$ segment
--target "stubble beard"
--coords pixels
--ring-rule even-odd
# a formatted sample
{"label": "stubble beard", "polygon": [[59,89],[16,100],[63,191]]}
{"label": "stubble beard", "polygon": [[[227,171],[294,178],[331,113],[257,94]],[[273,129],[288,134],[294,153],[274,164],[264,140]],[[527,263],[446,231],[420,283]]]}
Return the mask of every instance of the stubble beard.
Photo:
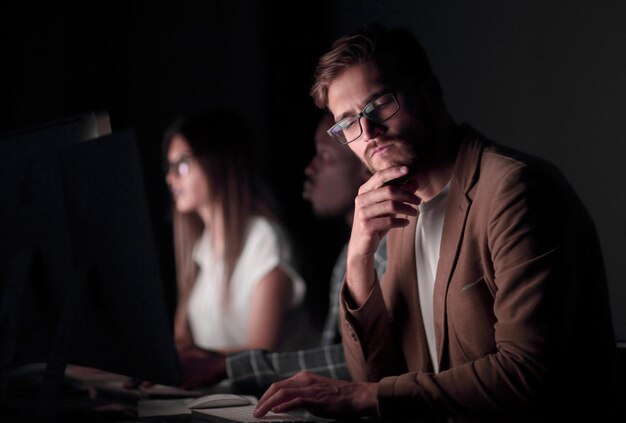
{"label": "stubble beard", "polygon": [[385,153],[393,156],[381,161],[377,169],[370,156],[369,152],[366,152],[365,156],[362,160],[363,163],[372,174],[384,169],[399,166],[406,166],[413,170],[417,165],[417,156],[412,145],[410,145],[406,140],[395,139],[384,142],[384,144],[390,144],[390,151],[386,151]]}

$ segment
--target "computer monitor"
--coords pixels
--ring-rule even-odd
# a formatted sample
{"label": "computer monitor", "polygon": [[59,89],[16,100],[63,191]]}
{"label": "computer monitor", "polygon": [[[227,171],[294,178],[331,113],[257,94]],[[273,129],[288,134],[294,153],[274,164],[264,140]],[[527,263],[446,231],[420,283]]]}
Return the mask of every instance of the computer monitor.
{"label": "computer monitor", "polygon": [[2,383],[5,388],[9,370],[15,366],[38,362],[47,363],[42,396],[49,399],[55,395],[66,364],[89,366],[146,380],[172,385],[179,384],[179,371],[171,321],[164,294],[138,151],[134,134],[130,129],[87,140],[75,129],[79,126],[75,122],[68,125],[49,125],[0,138],[0,260],[0,359]]}
{"label": "computer monitor", "polygon": [[171,385],[179,384],[177,355],[174,347],[172,326],[164,294],[144,184],[141,165],[133,131],[129,129],[84,142],[65,149],[60,156],[63,192],[74,265],[83,291],[75,315],[80,318],[74,324],[74,333],[68,354],[68,361],[75,364],[88,365],[135,377]]}
{"label": "computer monitor", "polygon": [[[71,267],[67,234],[57,155],[61,149],[72,144],[99,136],[103,132],[111,132],[107,114],[90,112],[2,135],[0,139],[0,224],[0,344],[0,382],[5,381],[11,363],[46,358],[59,324],[59,310],[68,272]],[[99,125],[98,121],[104,121],[106,125]]]}

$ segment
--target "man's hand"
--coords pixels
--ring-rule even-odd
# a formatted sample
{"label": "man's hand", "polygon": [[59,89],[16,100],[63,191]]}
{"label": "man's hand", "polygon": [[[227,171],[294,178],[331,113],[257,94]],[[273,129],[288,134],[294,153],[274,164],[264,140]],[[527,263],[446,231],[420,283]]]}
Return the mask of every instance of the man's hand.
{"label": "man's hand", "polygon": [[272,384],[258,402],[254,416],[258,418],[263,416],[270,411],[279,413],[294,409],[305,409],[313,414],[324,417],[357,417],[377,415],[377,384],[372,383],[340,381],[303,371],[288,379]]}
{"label": "man's hand", "polygon": [[154,383],[150,381],[146,381],[139,379],[132,378],[123,383],[124,389],[144,391],[154,386]]}
{"label": "man's hand", "polygon": [[193,347],[183,349],[178,351],[182,374],[182,387],[186,389],[193,389],[212,385],[226,378],[227,376],[225,355],[214,351],[205,350]]}
{"label": "man's hand", "polygon": [[409,170],[407,166],[396,166],[376,172],[367,182],[360,187],[358,195],[355,200],[354,222],[348,248],[347,271],[348,288],[357,306],[362,304],[368,296],[375,279],[373,256],[381,240],[391,228],[405,227],[408,223],[406,216],[417,216],[416,206],[420,204],[420,199],[413,193],[416,187],[414,182],[409,181],[400,186],[395,186],[389,182],[399,178],[407,177]]}

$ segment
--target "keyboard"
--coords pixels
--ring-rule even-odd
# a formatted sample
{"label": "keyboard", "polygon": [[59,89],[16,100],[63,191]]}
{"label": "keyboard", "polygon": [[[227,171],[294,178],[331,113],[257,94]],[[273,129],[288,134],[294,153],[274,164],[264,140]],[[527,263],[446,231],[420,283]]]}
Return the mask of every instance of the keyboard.
{"label": "keyboard", "polygon": [[257,405],[246,405],[242,406],[238,406],[218,408],[202,409],[192,409],[192,422],[230,422],[245,423],[268,422],[298,423],[305,422],[315,422],[316,420],[312,418],[280,413],[280,414],[269,412],[262,418],[257,418],[252,415]]}

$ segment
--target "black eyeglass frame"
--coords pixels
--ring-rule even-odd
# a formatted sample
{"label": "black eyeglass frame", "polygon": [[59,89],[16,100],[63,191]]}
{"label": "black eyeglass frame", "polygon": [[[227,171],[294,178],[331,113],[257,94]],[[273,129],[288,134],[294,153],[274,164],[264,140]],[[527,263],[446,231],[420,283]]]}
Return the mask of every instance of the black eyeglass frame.
{"label": "black eyeglass frame", "polygon": [[[376,123],[381,123],[386,121],[395,115],[400,109],[400,104],[394,92],[385,92],[373,99],[364,106],[361,112],[355,115],[348,116],[342,119],[326,131],[329,136],[336,140],[339,144],[346,145],[356,140],[363,134],[363,129],[361,123],[361,118],[364,117],[369,120]],[[376,107],[375,102],[386,96],[390,96],[396,108],[391,114],[383,119],[378,119],[374,116],[370,115],[382,106]],[[340,138],[343,134],[345,127],[347,127],[346,123],[354,119],[359,126],[359,134],[351,140],[348,140],[344,137]],[[341,130],[336,134],[332,131],[337,129]],[[390,103],[385,103],[384,106],[388,105]],[[367,111],[369,107],[372,111]]]}
{"label": "black eyeglass frame", "polygon": [[172,172],[178,177],[185,176],[189,173],[188,169],[186,173],[180,171],[181,167],[184,163],[190,169],[193,156],[186,154],[180,156],[177,160],[173,162],[165,161],[164,166],[164,171],[166,176]]}

